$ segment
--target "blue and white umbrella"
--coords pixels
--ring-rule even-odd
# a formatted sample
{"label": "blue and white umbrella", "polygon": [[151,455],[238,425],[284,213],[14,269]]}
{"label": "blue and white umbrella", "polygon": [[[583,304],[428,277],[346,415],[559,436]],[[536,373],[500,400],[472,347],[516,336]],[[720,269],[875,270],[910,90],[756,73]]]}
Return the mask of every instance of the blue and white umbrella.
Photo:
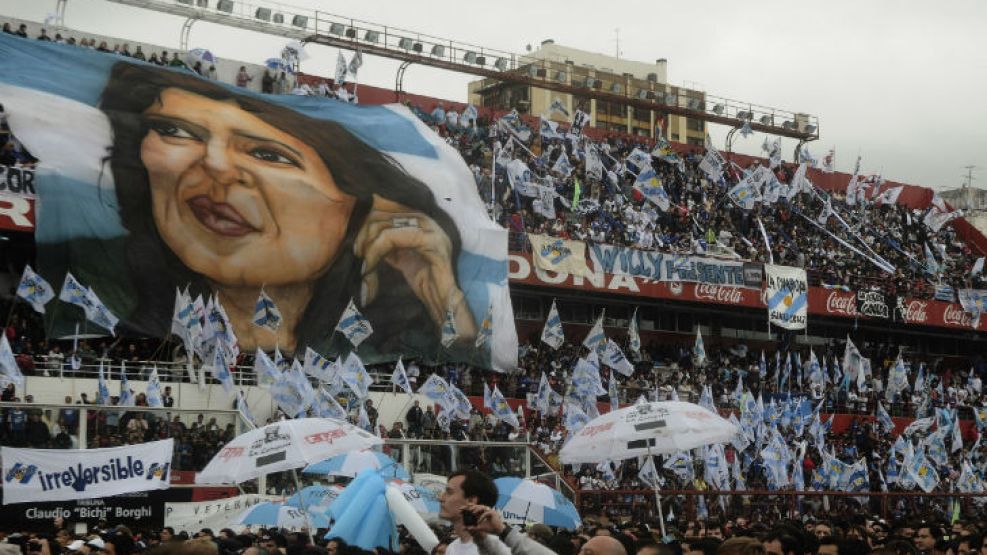
{"label": "blue and white umbrella", "polygon": [[438,497],[434,491],[426,487],[408,482],[403,480],[396,479],[389,482],[392,485],[396,486],[404,498],[408,501],[418,514],[428,517],[437,518],[440,510],[440,503]]}
{"label": "blue and white umbrella", "polygon": [[382,478],[389,479],[394,478],[404,480],[410,480],[409,474],[400,463],[380,452],[364,450],[341,454],[310,465],[304,469],[302,473],[311,474],[332,475],[354,477],[363,470],[368,468],[375,469]]}
{"label": "blue and white umbrella", "polygon": [[344,487],[340,485],[323,486],[319,485],[309,486],[304,488],[287,499],[284,503],[286,505],[305,509],[311,512],[326,513],[329,506],[339,495],[343,491]]}
{"label": "blue and white umbrella", "polygon": [[513,477],[505,477],[494,480],[499,494],[496,506],[501,512],[505,520],[510,523],[538,522],[551,526],[569,529],[578,528],[581,524],[581,519],[574,505],[559,492],[543,484],[529,480]]}
{"label": "blue and white umbrella", "polygon": [[273,526],[291,529],[306,528],[310,526],[316,528],[329,528],[329,520],[325,515],[314,512],[308,512],[299,508],[280,503],[264,502],[250,507],[229,523],[231,526],[242,525],[252,525]]}
{"label": "blue and white umbrella", "polygon": [[186,54],[186,62],[189,67],[192,67],[197,61],[202,63],[203,67],[215,66],[217,62],[217,58],[209,50],[201,48],[190,49]]}

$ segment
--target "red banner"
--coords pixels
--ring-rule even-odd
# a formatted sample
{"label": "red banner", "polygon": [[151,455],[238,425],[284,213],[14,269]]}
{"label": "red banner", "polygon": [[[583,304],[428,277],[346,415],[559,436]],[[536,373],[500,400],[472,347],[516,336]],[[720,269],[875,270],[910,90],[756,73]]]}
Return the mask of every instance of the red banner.
{"label": "red banner", "polygon": [[[629,276],[597,272],[585,277],[575,276],[537,269],[531,262],[529,255],[517,252],[509,254],[509,278],[512,283],[522,283],[535,286],[593,291],[606,294],[616,294],[692,302],[760,308],[766,308],[761,291],[745,288],[685,282],[657,282]],[[904,320],[909,324],[952,328],[973,329],[972,320],[959,304],[930,300],[906,299],[904,305]],[[862,318],[857,314],[856,293],[812,287],[809,293],[809,314],[849,318]],[[987,318],[982,318],[976,330],[987,330]]]}

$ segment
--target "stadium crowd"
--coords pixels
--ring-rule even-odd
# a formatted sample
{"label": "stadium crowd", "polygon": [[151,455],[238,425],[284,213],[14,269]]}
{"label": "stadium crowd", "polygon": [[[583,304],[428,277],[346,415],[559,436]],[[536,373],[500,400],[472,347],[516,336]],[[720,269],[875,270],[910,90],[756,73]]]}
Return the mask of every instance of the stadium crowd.
{"label": "stadium crowd", "polygon": [[[616,134],[595,141],[553,130],[554,139],[525,128],[519,118],[467,118],[440,107],[415,112],[460,151],[473,170],[480,195],[522,248],[525,232],[674,253],[710,254],[805,267],[816,284],[850,289],[877,288],[891,295],[955,299],[951,290],[987,287],[984,275],[973,271],[977,257],[948,224],[936,229],[927,225],[928,212],[878,200],[881,190],[878,178],[869,178],[872,191],[850,204],[843,194],[807,189],[747,211],[732,201],[727,194],[753,167],[728,166],[721,176],[710,176],[699,168],[706,153],[697,149],[679,155],[681,164],[664,155],[647,158],[671,204],[663,211],[634,188],[635,174],[647,169],[630,161],[636,150],[653,151],[655,142]],[[758,430],[752,446],[727,445],[722,454],[724,463],[741,471],[716,484],[699,452],[680,465],[659,461],[660,479],[668,486],[692,490],[813,488],[816,481],[847,487],[821,471],[837,460],[847,468],[862,459],[866,488],[857,492],[909,488],[891,479],[892,469],[901,470],[902,441],[921,452],[936,450],[937,491],[947,492],[962,487],[967,462],[983,468],[987,455],[981,445],[979,408],[987,406],[983,388],[987,365],[982,358],[945,362],[911,356],[908,388],[888,397],[885,393],[901,351],[894,344],[860,345],[862,353],[873,362],[871,378],[844,384],[829,374],[842,358],[844,345],[833,343],[814,353],[827,368],[823,381],[808,379],[809,351],[790,349],[767,353],[763,370],[760,351],[742,344],[712,345],[699,362],[691,345],[644,344],[631,377],[621,377],[616,402],[627,405],[638,399],[712,401],[718,409],[750,414],[749,401],[759,398],[779,420],[786,410],[805,416],[801,399],[808,399],[813,413],[845,412],[858,415],[842,433],[812,432],[809,423],[791,415],[773,428],[779,442],[794,447],[792,469],[782,482],[761,454],[769,440]],[[868,504],[837,503],[862,513],[842,516],[841,522],[815,523],[815,539],[801,525],[773,528],[739,519],[708,519],[718,511],[712,498],[704,519],[683,529],[679,541],[642,547],[663,554],[732,552],[715,538],[758,538],[732,544],[737,553],[865,553],[871,551],[965,553],[981,550],[981,527],[963,525],[946,530],[946,514],[931,514],[928,521],[868,522]],[[42,321],[22,306],[15,306],[5,332],[25,374],[73,375],[72,358],[88,365],[99,361],[140,363],[158,358],[184,363],[181,350],[162,352],[162,343],[150,340],[80,341],[77,347],[44,339]],[[454,419],[443,429],[432,407],[415,404],[401,421],[381,435],[446,440],[528,440],[558,469],[557,451],[573,428],[563,412],[521,410],[517,430],[490,412],[474,409],[468,419]],[[555,351],[532,340],[521,347],[518,373],[510,377],[462,365],[429,366],[409,360],[408,377],[414,387],[436,373],[468,394],[481,395],[484,385],[495,386],[508,398],[530,401],[537,395],[542,374],[560,398],[572,394],[571,370],[587,351],[572,341]],[[121,409],[91,411],[86,431],[90,447],[107,447],[168,437],[177,438],[175,469],[200,469],[232,435],[233,425],[155,417]],[[70,448],[80,422],[68,407],[57,413],[13,407],[0,409],[0,443],[36,447]],[[640,552],[636,541],[651,537],[650,531],[632,526],[609,527],[607,518],[654,519],[649,501],[639,493],[614,494],[625,502],[600,504],[604,518],[582,538],[549,533],[558,553],[575,552],[594,535],[616,535],[626,552]],[[564,469],[581,490],[640,490],[647,487],[635,460],[619,464]],[[201,539],[202,550],[241,551],[249,548],[316,553],[303,537],[261,531],[255,536]],[[539,184],[555,189],[551,209],[521,191],[505,169],[511,160],[520,160]],[[900,440],[876,417],[879,400],[892,414],[936,420],[936,432],[919,428]],[[153,548],[163,534],[135,534],[117,529],[101,539],[121,553]],[[476,449],[468,463],[496,474],[512,474],[518,461]],[[29,166],[36,162],[4,127],[0,155],[1,164]],[[833,235],[866,246],[896,267],[892,277],[834,240]],[[88,552],[90,544],[68,550],[75,540],[58,531],[45,541],[49,552]],[[143,60],[144,52],[83,39],[78,45]],[[950,452],[938,453],[939,431],[958,426],[960,418],[978,421],[950,438]],[[263,92],[287,94],[291,89],[283,76],[264,75]],[[770,169],[780,184],[792,182],[798,165],[781,163]],[[587,167],[587,151],[600,152],[603,172],[596,178]],[[181,58],[164,53],[145,58],[160,65],[187,66]],[[804,501],[803,513],[833,517],[814,497]],[[215,67],[189,67],[207,78],[215,78]],[[0,402],[20,402],[10,385]],[[185,379],[182,371],[161,376],[165,382]],[[42,33],[38,40],[76,41]],[[673,500],[680,514],[696,510]],[[612,370],[602,368],[601,383],[608,383]],[[349,402],[351,417],[357,423],[357,403]],[[378,375],[390,375],[390,368],[375,367]],[[253,77],[237,75],[241,87]],[[248,369],[252,362],[246,354],[240,362]],[[828,526],[829,534],[819,535],[818,526]],[[25,37],[23,30],[3,29]],[[794,370],[782,370],[795,359]]]}

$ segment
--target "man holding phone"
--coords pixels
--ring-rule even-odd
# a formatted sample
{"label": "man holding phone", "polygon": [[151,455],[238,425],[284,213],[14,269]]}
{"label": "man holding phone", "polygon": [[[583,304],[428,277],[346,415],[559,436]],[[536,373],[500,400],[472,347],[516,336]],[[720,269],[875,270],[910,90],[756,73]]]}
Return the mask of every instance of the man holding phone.
{"label": "man holding phone", "polygon": [[439,517],[451,521],[456,539],[446,548],[446,555],[555,555],[552,551],[504,523],[498,511],[493,508],[497,501],[498,491],[492,478],[484,473],[473,470],[460,470],[449,476],[445,489],[439,497],[440,505]]}

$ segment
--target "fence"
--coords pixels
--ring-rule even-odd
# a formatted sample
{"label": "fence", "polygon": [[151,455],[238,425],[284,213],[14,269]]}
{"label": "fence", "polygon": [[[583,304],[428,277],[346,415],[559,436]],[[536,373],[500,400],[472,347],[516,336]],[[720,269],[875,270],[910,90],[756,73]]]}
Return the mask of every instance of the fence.
{"label": "fence", "polygon": [[[661,490],[662,507],[667,521],[670,514],[675,522],[693,521],[704,522],[745,517],[752,523],[771,523],[783,519],[796,519],[804,515],[843,514],[878,515],[886,519],[907,516],[917,517],[928,514],[940,514],[950,517],[954,514],[967,515],[975,513],[975,504],[987,503],[987,494],[974,494],[941,492],[927,493],[918,491],[865,492],[853,493],[838,491],[769,491],[765,490],[733,491]],[[582,490],[575,492],[576,504],[582,517],[607,515],[611,520],[657,523],[657,518],[654,490],[631,490]]]}

